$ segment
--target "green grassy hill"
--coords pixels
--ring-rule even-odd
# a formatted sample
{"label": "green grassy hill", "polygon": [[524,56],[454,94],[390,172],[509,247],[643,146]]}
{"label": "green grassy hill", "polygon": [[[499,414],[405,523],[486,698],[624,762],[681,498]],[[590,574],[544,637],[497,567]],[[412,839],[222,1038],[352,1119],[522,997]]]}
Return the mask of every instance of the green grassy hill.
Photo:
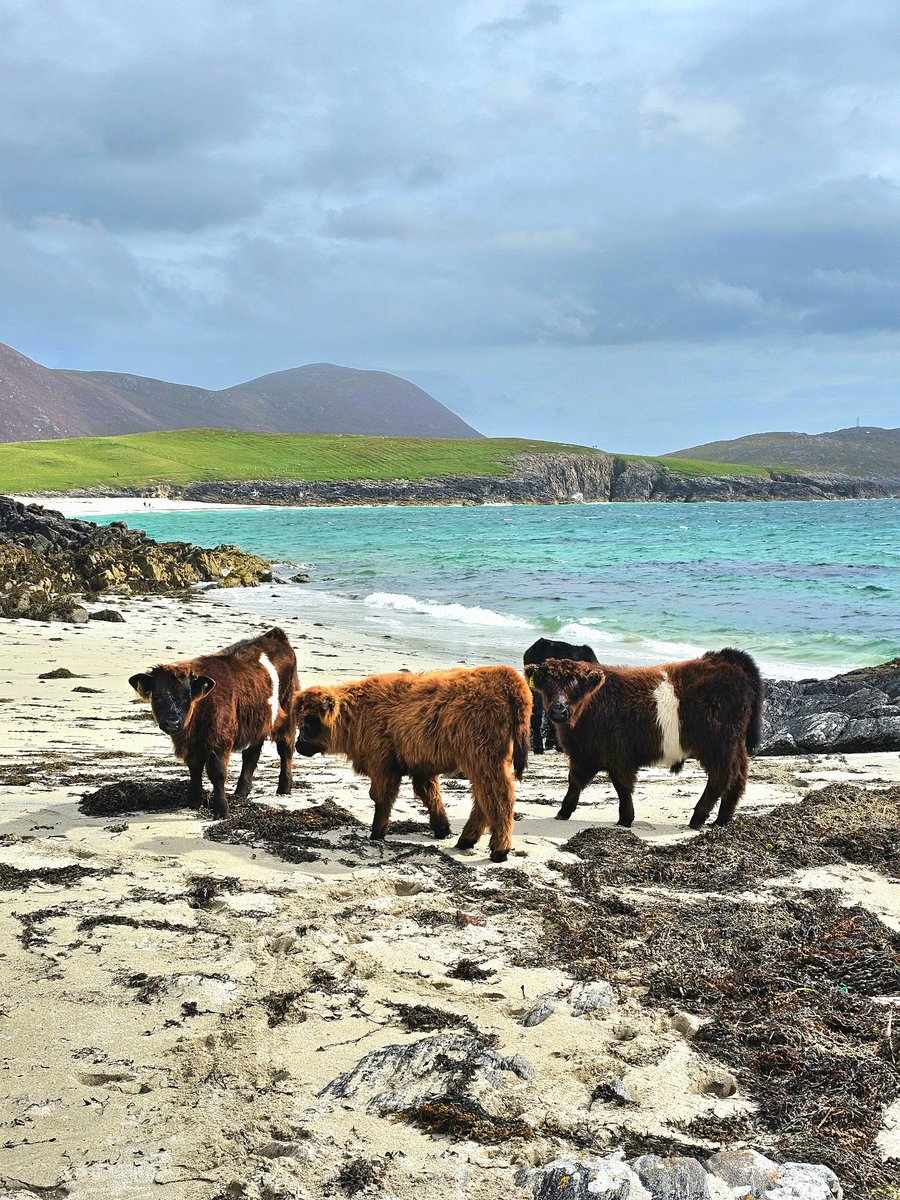
{"label": "green grassy hill", "polygon": [[459,440],[326,435],[259,434],[212,429],[146,433],[106,438],[81,438],[0,444],[0,492],[59,490],[107,485],[124,487],[213,481],[300,479],[311,481],[418,479],[451,474],[504,475],[510,473],[509,457],[522,453],[596,452],[583,447],[520,439]]}
{"label": "green grassy hill", "polygon": [[[520,439],[462,440],[322,435],[260,434],[214,429],[145,433],[103,438],[95,437],[0,444],[0,492],[46,492],[96,487],[140,487],[210,481],[302,479],[312,482],[370,479],[374,480],[419,479],[450,475],[509,475],[513,469],[509,459],[518,454],[599,453],[578,445]],[[766,474],[763,468],[738,468],[732,465],[648,458],[683,475]]]}
{"label": "green grassy hill", "polygon": [[770,432],[751,435],[727,441],[712,442],[673,452],[674,457],[689,459],[713,459],[719,462],[745,465],[754,464],[781,469],[834,472],[860,477],[900,478],[900,428],[890,429],[863,425],[814,435],[792,432]]}

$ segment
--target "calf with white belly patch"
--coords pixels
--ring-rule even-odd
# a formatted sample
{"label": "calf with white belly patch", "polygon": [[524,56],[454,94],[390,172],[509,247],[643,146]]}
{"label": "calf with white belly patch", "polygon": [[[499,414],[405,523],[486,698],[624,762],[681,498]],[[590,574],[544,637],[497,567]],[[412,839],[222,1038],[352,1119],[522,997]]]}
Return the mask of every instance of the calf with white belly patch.
{"label": "calf with white belly patch", "polygon": [[525,667],[526,680],[541,696],[560,743],[570,760],[568,788],[557,818],[570,818],[582,792],[599,771],[606,771],[619,799],[619,824],[629,828],[634,821],[633,792],[639,768],[662,764],[677,772],[687,758],[697,759],[709,776],[690,821],[691,828],[701,828],[719,801],[716,825],[728,824],[746,787],[750,752],[759,744],[763,693],[762,682],[754,660],[742,651],[725,649],[688,661],[647,668],[616,667],[550,659],[539,665]]}
{"label": "calf with white belly patch", "polygon": [[229,815],[225,787],[230,756],[235,752],[242,752],[242,767],[233,798],[246,799],[265,740],[275,741],[281,764],[277,794],[284,795],[291,793],[293,752],[296,729],[292,715],[293,697],[299,688],[295,654],[285,633],[276,627],[263,634],[234,644],[218,652],[167,665],[157,665],[148,672],[134,675],[128,681],[142,698],[149,701],[158,726],[171,736],[176,756],[187,764],[190,772],[190,801],[199,807],[203,798],[202,778],[204,767],[213,786],[212,812],[217,819]]}

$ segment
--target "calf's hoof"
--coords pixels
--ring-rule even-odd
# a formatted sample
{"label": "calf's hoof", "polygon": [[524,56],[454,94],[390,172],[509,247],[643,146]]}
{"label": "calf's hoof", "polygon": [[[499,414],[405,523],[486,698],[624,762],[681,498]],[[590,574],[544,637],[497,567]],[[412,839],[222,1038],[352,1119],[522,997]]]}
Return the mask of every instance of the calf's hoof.
{"label": "calf's hoof", "polygon": [[470,850],[474,848],[476,844],[475,839],[465,839],[461,837],[456,844],[456,848],[460,850]]}
{"label": "calf's hoof", "polygon": [[634,821],[634,816],[627,818],[619,817],[616,824],[620,827],[627,828],[631,828]]}
{"label": "calf's hoof", "polygon": [[373,829],[370,835],[370,840],[375,841],[380,841],[385,840],[386,836],[386,831],[378,831]]}
{"label": "calf's hoof", "polygon": [[535,754],[544,754],[544,749],[543,745],[532,745],[532,752]]}
{"label": "calf's hoof", "polygon": [[227,804],[220,805],[212,804],[212,815],[215,820],[227,819],[229,815],[229,808]]}
{"label": "calf's hoof", "polygon": [[442,840],[451,836],[451,829],[449,823],[433,826],[432,829],[432,833],[435,839]]}
{"label": "calf's hoof", "polygon": [[714,826],[719,827],[723,827],[728,826],[731,822],[731,817],[727,817],[723,819],[722,817],[717,817],[714,822]]}
{"label": "calf's hoof", "polygon": [[690,818],[689,827],[693,830],[698,830],[702,829],[706,821],[706,817],[694,815]]}
{"label": "calf's hoof", "polygon": [[556,815],[555,819],[560,820],[566,820],[570,819],[573,810],[569,810],[565,808],[561,808]]}
{"label": "calf's hoof", "polygon": [[279,785],[276,791],[276,795],[282,796],[283,795],[291,795],[292,791],[292,787],[289,783],[288,785]]}
{"label": "calf's hoof", "polygon": [[492,850],[490,853],[490,861],[494,863],[501,863],[507,861],[509,853],[509,850]]}

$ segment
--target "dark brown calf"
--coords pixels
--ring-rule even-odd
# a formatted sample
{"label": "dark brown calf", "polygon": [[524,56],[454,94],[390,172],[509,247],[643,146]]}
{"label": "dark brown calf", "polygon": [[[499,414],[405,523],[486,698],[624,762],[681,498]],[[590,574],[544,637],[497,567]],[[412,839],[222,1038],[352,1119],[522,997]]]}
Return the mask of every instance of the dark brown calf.
{"label": "dark brown calf", "polygon": [[729,823],[748,780],[748,753],[759,743],[763,687],[754,659],[739,650],[724,649],[693,660],[648,668],[625,668],[549,660],[540,665],[526,667],[526,678],[542,697],[560,743],[570,760],[568,788],[557,818],[570,818],[582,791],[600,770],[607,772],[619,799],[619,825],[630,826],[635,818],[632,797],[639,768],[651,765],[668,765],[676,773],[687,758],[697,759],[709,776],[689,824],[700,829],[718,801],[717,825]]}
{"label": "dark brown calf", "polygon": [[460,773],[470,780],[473,801],[471,813],[457,844],[460,849],[471,849],[488,827],[492,862],[504,862],[511,848],[514,796],[512,777],[521,778],[527,759],[531,695],[522,677],[513,668],[498,666],[414,674],[405,673],[378,675],[341,686],[307,688],[296,696],[293,713],[299,732],[297,748],[303,754],[342,753],[350,759],[356,772],[370,776],[370,795],[376,806],[371,838],[384,839],[402,776],[411,776],[414,792],[428,809],[432,832],[438,838],[449,837],[450,829],[437,778],[441,773]]}
{"label": "dark brown calf", "polygon": [[204,767],[213,786],[212,812],[217,819],[229,815],[225,787],[230,756],[234,751],[242,752],[242,767],[233,798],[246,799],[265,740],[275,740],[281,764],[277,794],[284,795],[291,793],[293,751],[296,732],[292,714],[292,700],[299,688],[295,654],[285,633],[277,627],[265,633],[195,659],[154,667],[148,672],[132,676],[128,681],[141,697],[149,701],[159,727],[171,736],[176,756],[189,766],[191,801],[199,807],[203,798],[202,779]]}
{"label": "dark brown calf", "polygon": [[[539,664],[551,658],[594,663],[599,663],[593,648],[585,644],[575,645],[562,641],[540,637],[524,652],[523,659],[524,666]],[[534,753],[541,754],[547,749],[558,749],[552,724],[546,719],[540,693],[536,691],[533,694],[533,707],[531,721],[531,748]]]}

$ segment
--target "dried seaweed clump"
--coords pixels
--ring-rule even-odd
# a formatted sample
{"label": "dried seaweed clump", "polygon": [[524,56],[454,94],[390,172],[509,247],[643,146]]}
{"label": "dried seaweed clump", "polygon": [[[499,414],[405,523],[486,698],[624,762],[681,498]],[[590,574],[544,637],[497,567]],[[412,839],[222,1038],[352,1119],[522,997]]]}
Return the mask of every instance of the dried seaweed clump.
{"label": "dried seaweed clump", "polygon": [[862,788],[840,782],[808,795],[796,805],[783,805],[764,815],[739,814],[734,823],[724,828],[711,826],[694,839],[657,847],[618,829],[599,827],[583,830],[562,847],[582,859],[582,864],[573,870],[575,877],[597,873],[606,887],[655,885],[703,891],[742,892],[761,882],[807,867],[849,862],[870,866],[893,876],[900,876],[900,785],[887,789]]}
{"label": "dried seaweed clump", "polygon": [[482,1144],[493,1145],[516,1139],[531,1140],[535,1132],[528,1123],[518,1118],[493,1116],[476,1101],[463,1096],[445,1095],[427,1100],[418,1105],[398,1111],[394,1119],[408,1122],[430,1134],[444,1136],[454,1140],[471,1140]]}
{"label": "dried seaweed clump", "polygon": [[320,805],[304,809],[292,810],[251,803],[243,807],[232,816],[205,829],[204,836],[214,841],[242,845],[257,846],[284,861],[295,863],[315,861],[321,857],[315,850],[333,848],[329,842],[317,836],[338,829],[359,828],[362,824],[349,811],[329,800]]}
{"label": "dried seaweed clump", "polygon": [[153,780],[125,779],[105,785],[94,791],[83,794],[78,807],[82,815],[104,817],[133,812],[168,812],[195,807],[189,803],[188,780],[170,778]]}

